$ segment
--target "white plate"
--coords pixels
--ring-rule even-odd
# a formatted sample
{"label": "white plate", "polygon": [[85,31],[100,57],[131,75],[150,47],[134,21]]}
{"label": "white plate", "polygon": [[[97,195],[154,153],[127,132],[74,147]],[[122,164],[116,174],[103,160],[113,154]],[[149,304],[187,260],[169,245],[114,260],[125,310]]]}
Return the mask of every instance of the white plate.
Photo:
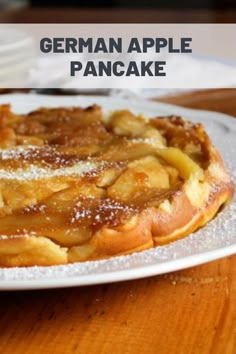
{"label": "white plate", "polygon": [[[120,281],[140,278],[153,275],[161,274],[197,265],[236,253],[236,198],[232,203],[221,212],[216,218],[203,228],[188,237],[165,246],[126,256],[117,257],[107,260],[86,262],[60,266],[0,269],[0,290],[18,290],[62,287],[87,285]],[[128,100],[107,97],[89,96],[59,96],[21,95],[0,95],[0,103],[11,103],[15,112],[27,112],[40,106],[45,106],[80,105],[85,106],[95,103],[102,105],[105,111],[127,107],[135,113],[142,113],[149,117],[173,114],[180,115],[194,122],[202,122],[213,141],[221,153],[235,181],[236,179],[236,120],[224,114],[186,109],[175,106],[159,103],[151,103],[146,101]]]}

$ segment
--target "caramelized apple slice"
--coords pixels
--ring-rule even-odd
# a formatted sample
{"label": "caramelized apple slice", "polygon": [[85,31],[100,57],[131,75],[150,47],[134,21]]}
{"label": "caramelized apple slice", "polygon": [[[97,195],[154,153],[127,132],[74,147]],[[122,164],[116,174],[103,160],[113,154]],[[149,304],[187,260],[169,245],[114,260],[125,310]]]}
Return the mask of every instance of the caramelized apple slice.
{"label": "caramelized apple slice", "polygon": [[141,192],[145,192],[146,189],[151,189],[155,188],[160,189],[164,189],[169,188],[170,184],[169,180],[169,176],[166,170],[162,164],[153,156],[148,156],[130,163],[128,169],[120,175],[120,176],[112,186],[107,189],[107,193],[109,197],[113,198],[117,198],[123,201],[127,201],[133,198]]}
{"label": "caramelized apple slice", "polygon": [[145,125],[145,121],[142,119],[133,115],[130,111],[126,110],[115,111],[110,117],[109,120],[109,125],[112,129],[114,133],[120,136],[130,136],[134,137],[139,136],[141,135],[144,129]]}
{"label": "caramelized apple slice", "polygon": [[177,148],[173,147],[167,147],[169,148],[158,149],[156,150],[156,154],[161,157],[167,162],[171,165],[175,167],[179,172],[181,177],[185,180],[189,179],[191,175],[197,178],[202,180],[203,176],[203,171],[198,164],[193,161],[190,157]]}

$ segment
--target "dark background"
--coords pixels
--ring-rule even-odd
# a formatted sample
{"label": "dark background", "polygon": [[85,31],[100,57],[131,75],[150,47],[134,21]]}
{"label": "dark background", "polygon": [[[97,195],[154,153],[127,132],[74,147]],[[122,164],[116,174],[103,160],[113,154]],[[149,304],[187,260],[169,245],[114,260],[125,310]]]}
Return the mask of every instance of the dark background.
{"label": "dark background", "polygon": [[236,23],[236,0],[62,0],[0,0],[0,23]]}
{"label": "dark background", "polygon": [[41,7],[80,7],[84,8],[95,7],[100,8],[104,7],[111,8],[171,8],[175,9],[182,8],[210,8],[214,9],[221,8],[228,9],[232,8],[236,8],[236,0],[172,0],[114,0],[78,0],[55,1],[49,0],[31,0],[30,2],[32,6]]}

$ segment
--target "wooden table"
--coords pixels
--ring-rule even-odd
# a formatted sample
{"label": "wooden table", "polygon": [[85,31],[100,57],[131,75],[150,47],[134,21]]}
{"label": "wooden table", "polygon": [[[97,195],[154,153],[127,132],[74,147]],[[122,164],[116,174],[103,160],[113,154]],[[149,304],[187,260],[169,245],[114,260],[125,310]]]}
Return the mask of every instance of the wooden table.
{"label": "wooden table", "polygon": [[[232,256],[200,266],[165,275],[114,284],[75,288],[22,292],[0,292],[0,352],[5,354],[10,353],[83,353],[134,354],[138,353],[167,354],[235,354],[236,339],[236,256]],[[166,98],[161,100],[190,107],[213,109],[236,116],[236,90],[212,90],[193,94],[188,94]]]}
{"label": "wooden table", "polygon": [[185,8],[181,9],[153,8],[149,9],[145,8],[99,8],[43,8],[38,8],[24,7],[22,8],[18,8],[6,10],[2,10],[0,13],[0,23],[83,23],[235,23],[236,15],[236,9],[187,9]]}

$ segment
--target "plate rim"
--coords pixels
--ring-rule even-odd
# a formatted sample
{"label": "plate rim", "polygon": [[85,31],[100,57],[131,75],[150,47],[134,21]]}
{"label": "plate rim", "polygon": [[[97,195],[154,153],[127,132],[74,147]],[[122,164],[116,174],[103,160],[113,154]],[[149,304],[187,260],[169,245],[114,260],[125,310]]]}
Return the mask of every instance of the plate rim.
{"label": "plate rim", "polygon": [[[112,283],[139,279],[166,274],[173,272],[208,263],[209,262],[230,256],[236,253],[236,244],[192,255],[159,263],[137,267],[134,269],[125,269],[104,273],[97,273],[86,275],[82,275],[67,277],[60,277],[52,279],[41,279],[23,280],[25,279],[17,280],[1,280],[0,291],[29,290],[74,287],[78,287]],[[188,262],[190,258],[192,261],[190,266]],[[169,267],[165,267],[167,263]],[[44,268],[50,268],[55,266],[53,266]],[[141,269],[143,273],[139,273]],[[7,268],[3,269],[7,271]],[[33,267],[28,267],[32,269]],[[157,272],[157,268],[159,268]]]}

